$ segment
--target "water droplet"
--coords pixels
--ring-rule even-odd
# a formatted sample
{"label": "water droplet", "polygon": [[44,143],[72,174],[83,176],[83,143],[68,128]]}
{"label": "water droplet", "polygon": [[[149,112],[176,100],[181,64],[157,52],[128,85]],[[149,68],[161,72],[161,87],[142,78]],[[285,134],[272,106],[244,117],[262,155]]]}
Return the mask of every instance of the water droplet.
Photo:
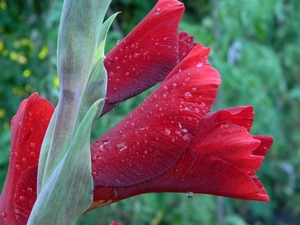
{"label": "water droplet", "polygon": [[226,128],[224,129],[228,128],[229,125],[227,124],[223,124],[222,123],[221,128]]}
{"label": "water droplet", "polygon": [[127,72],[126,71],[125,76],[129,76],[129,72]]}
{"label": "water droplet", "polygon": [[206,103],[203,102],[199,105],[204,108],[206,107]]}
{"label": "water droplet", "polygon": [[27,162],[27,159],[26,158],[22,158],[22,162],[25,163]]}
{"label": "water droplet", "polygon": [[177,85],[177,83],[173,83],[173,86],[176,87]]}
{"label": "water droplet", "polygon": [[15,168],[19,170],[21,169],[20,165],[18,164],[16,164]]}
{"label": "water droplet", "polygon": [[92,175],[94,178],[97,177],[98,174],[95,170],[94,172],[93,170]]}
{"label": "water droplet", "polygon": [[7,218],[7,214],[3,212],[2,211],[1,216],[4,220],[5,219]]}
{"label": "water droplet", "polygon": [[193,192],[187,192],[186,196],[189,198],[192,198],[193,196]]}
{"label": "water droplet", "polygon": [[95,153],[92,157],[92,162],[95,162],[97,159],[97,155]]}
{"label": "water droplet", "polygon": [[164,37],[164,41],[166,41],[168,38],[169,37]]}
{"label": "water droplet", "polygon": [[191,91],[196,91],[198,89],[194,87],[194,88],[191,89]]}
{"label": "water droplet", "polygon": [[168,87],[166,86],[163,87],[164,90],[168,90]]}
{"label": "water droplet", "polygon": [[182,129],[182,132],[187,133],[188,132],[187,129]]}
{"label": "water droplet", "polygon": [[204,63],[199,63],[195,66],[197,67],[201,67],[203,64]]}
{"label": "water droplet", "polygon": [[123,151],[123,150],[127,149],[127,147],[124,141],[123,143],[119,144],[116,145],[116,149],[119,151]]}
{"label": "water droplet", "polygon": [[169,136],[171,133],[172,132],[168,129],[165,129],[164,131],[164,135]]}
{"label": "water droplet", "polygon": [[118,57],[115,57],[114,60],[117,61],[118,61]]}
{"label": "water droplet", "polygon": [[24,196],[20,196],[19,199],[21,201],[25,201],[26,198]]}
{"label": "water droplet", "polygon": [[138,53],[134,53],[133,57],[134,55],[134,58],[136,58],[140,55]]}
{"label": "water droplet", "polygon": [[34,190],[30,187],[27,187],[26,193],[27,192],[28,193],[32,193],[33,191]]}
{"label": "water droplet", "polygon": [[31,148],[35,148],[36,144],[33,142],[31,142],[30,145]]}
{"label": "water droplet", "polygon": [[186,140],[184,141],[189,140],[189,136],[190,135],[186,134],[183,136],[183,140]]}
{"label": "water droplet", "polygon": [[186,98],[191,98],[192,96],[192,94],[190,92],[186,92],[184,95],[185,98],[188,99]]}

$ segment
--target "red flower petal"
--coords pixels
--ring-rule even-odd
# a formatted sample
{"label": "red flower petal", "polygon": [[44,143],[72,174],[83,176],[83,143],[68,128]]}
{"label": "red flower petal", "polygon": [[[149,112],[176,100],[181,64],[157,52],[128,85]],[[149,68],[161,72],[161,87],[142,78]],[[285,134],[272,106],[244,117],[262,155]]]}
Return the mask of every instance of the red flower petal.
{"label": "red flower petal", "polygon": [[194,42],[194,37],[189,35],[187,32],[183,31],[182,31],[180,32],[179,33],[179,61],[182,61],[197,44],[200,44]]}
{"label": "red flower petal", "polygon": [[9,168],[6,180],[0,199],[0,212],[2,216],[0,219],[1,224],[16,224],[20,222],[25,225],[32,207],[35,201],[36,179],[36,175],[39,153],[43,138],[54,109],[52,105],[46,100],[38,96],[38,94],[34,94],[22,102],[16,115],[12,118],[11,135],[11,147]]}
{"label": "red flower petal", "polygon": [[114,202],[134,195],[150,192],[185,192],[204,193],[251,200],[268,201],[268,196],[263,186],[254,173],[260,166],[266,152],[272,144],[273,140],[271,137],[263,136],[258,136],[252,137],[246,128],[240,126],[243,117],[247,122],[253,113],[251,105],[248,107],[239,107],[207,114],[201,121],[197,134],[183,154],[174,166],[161,175],[151,180],[135,186],[119,188],[114,188]]}
{"label": "red flower petal", "polygon": [[114,221],[113,221],[108,225],[121,225],[121,224]]}
{"label": "red flower petal", "polygon": [[108,78],[107,101],[102,113],[103,115],[118,103],[123,101],[136,95],[153,86],[164,79],[169,72],[174,68],[178,62],[178,26],[184,10],[183,4],[174,0],[160,0],[149,13],[131,32],[128,36],[106,55],[105,66],[108,72]]}
{"label": "red flower petal", "polygon": [[[203,47],[199,44],[190,53],[170,74],[157,90],[134,111],[119,124],[91,145],[92,152],[93,172],[95,187],[100,186],[119,187],[139,184],[157,177],[163,174],[177,162],[197,131],[199,123],[205,114],[209,111],[212,104],[215,99],[217,90],[220,80],[218,72],[208,65],[203,63],[207,60],[209,49]],[[95,192],[95,196],[99,195]]]}

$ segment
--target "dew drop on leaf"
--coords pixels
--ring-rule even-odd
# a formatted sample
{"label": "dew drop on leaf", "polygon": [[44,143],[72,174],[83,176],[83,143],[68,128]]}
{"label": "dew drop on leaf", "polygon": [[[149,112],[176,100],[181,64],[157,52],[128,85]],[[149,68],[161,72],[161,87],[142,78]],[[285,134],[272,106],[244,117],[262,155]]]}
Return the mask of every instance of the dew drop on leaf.
{"label": "dew drop on leaf", "polygon": [[188,198],[192,198],[193,196],[193,192],[187,192],[186,195]]}

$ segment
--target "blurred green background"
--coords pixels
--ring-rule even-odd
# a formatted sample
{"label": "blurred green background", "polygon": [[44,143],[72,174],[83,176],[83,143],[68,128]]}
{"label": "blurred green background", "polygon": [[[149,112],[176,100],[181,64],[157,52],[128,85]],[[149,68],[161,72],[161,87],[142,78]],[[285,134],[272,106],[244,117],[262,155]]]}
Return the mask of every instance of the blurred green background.
{"label": "blurred green background", "polygon": [[[254,134],[272,135],[276,141],[267,156],[259,173],[259,177],[267,189],[271,199],[269,203],[252,202],[205,195],[194,195],[191,199],[182,194],[148,194],[132,198],[85,214],[77,221],[77,225],[107,224],[114,219],[124,225],[130,224],[137,225],[143,224],[156,225],[188,225],[193,224],[244,225],[248,224],[263,225],[277,225],[300,224],[300,131],[300,12],[300,1],[296,0],[210,0],[185,0],[186,10],[180,29],[185,30],[194,36],[196,41],[212,48],[210,62],[221,74],[222,82],[214,109],[250,104],[254,106],[256,115],[252,132]],[[37,91],[56,105],[58,97],[58,81],[56,77],[56,40],[62,4],[62,0],[50,1],[26,0],[0,0],[0,176],[0,184],[2,188],[8,164],[10,140],[10,120],[16,112],[21,101],[32,93]],[[142,1],[138,0],[113,0],[109,13],[122,11],[115,21],[109,35],[107,48],[110,49],[132,29],[150,10],[156,2],[155,0]],[[94,139],[114,125],[142,101],[152,91],[150,90],[120,105],[96,124],[93,135]]]}

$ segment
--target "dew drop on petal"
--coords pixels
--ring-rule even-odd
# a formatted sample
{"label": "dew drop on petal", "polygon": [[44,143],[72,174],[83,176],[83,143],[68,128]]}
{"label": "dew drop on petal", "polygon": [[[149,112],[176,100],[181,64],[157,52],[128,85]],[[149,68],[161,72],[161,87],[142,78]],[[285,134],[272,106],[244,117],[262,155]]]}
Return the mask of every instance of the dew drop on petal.
{"label": "dew drop on petal", "polygon": [[203,64],[204,63],[199,63],[195,66],[197,67],[201,67]]}
{"label": "dew drop on petal", "polygon": [[193,196],[193,192],[187,192],[186,195],[188,198],[192,198]]}
{"label": "dew drop on petal", "polygon": [[184,95],[185,98],[188,99],[186,98],[191,98],[192,96],[192,94],[190,92],[186,92]]}
{"label": "dew drop on petal", "polygon": [[27,187],[26,193],[27,192],[28,193],[32,193],[33,191],[34,190],[30,187]]}
{"label": "dew drop on petal", "polygon": [[183,137],[183,141],[184,139],[185,141],[189,139],[189,135],[187,134],[186,133]]}
{"label": "dew drop on petal", "polygon": [[97,159],[97,155],[95,153],[92,157],[92,162],[95,162]]}
{"label": "dew drop on petal", "polygon": [[94,178],[97,177],[98,174],[95,170],[94,172],[93,170],[92,175]]}
{"label": "dew drop on petal", "polygon": [[223,124],[222,123],[221,128],[228,128],[229,125],[227,124]]}
{"label": "dew drop on petal", "polygon": [[206,104],[203,102],[199,105],[204,108],[206,107]]}
{"label": "dew drop on petal", "polygon": [[35,148],[35,145],[37,145],[33,142],[31,142],[30,145],[31,148]]}
{"label": "dew drop on petal", "polygon": [[5,220],[7,218],[7,214],[3,212],[1,214],[1,218]]}
{"label": "dew drop on petal", "polygon": [[26,158],[22,158],[22,162],[25,163],[27,162],[27,159]]}
{"label": "dew drop on petal", "polygon": [[168,129],[165,129],[164,131],[164,135],[169,136],[171,133],[172,132]]}
{"label": "dew drop on petal", "polygon": [[19,199],[21,201],[25,201],[25,197],[24,196],[20,196]]}
{"label": "dew drop on petal", "polygon": [[125,150],[126,148],[127,150],[127,147],[124,141],[123,143],[119,144],[116,145],[116,150],[121,151]]}

